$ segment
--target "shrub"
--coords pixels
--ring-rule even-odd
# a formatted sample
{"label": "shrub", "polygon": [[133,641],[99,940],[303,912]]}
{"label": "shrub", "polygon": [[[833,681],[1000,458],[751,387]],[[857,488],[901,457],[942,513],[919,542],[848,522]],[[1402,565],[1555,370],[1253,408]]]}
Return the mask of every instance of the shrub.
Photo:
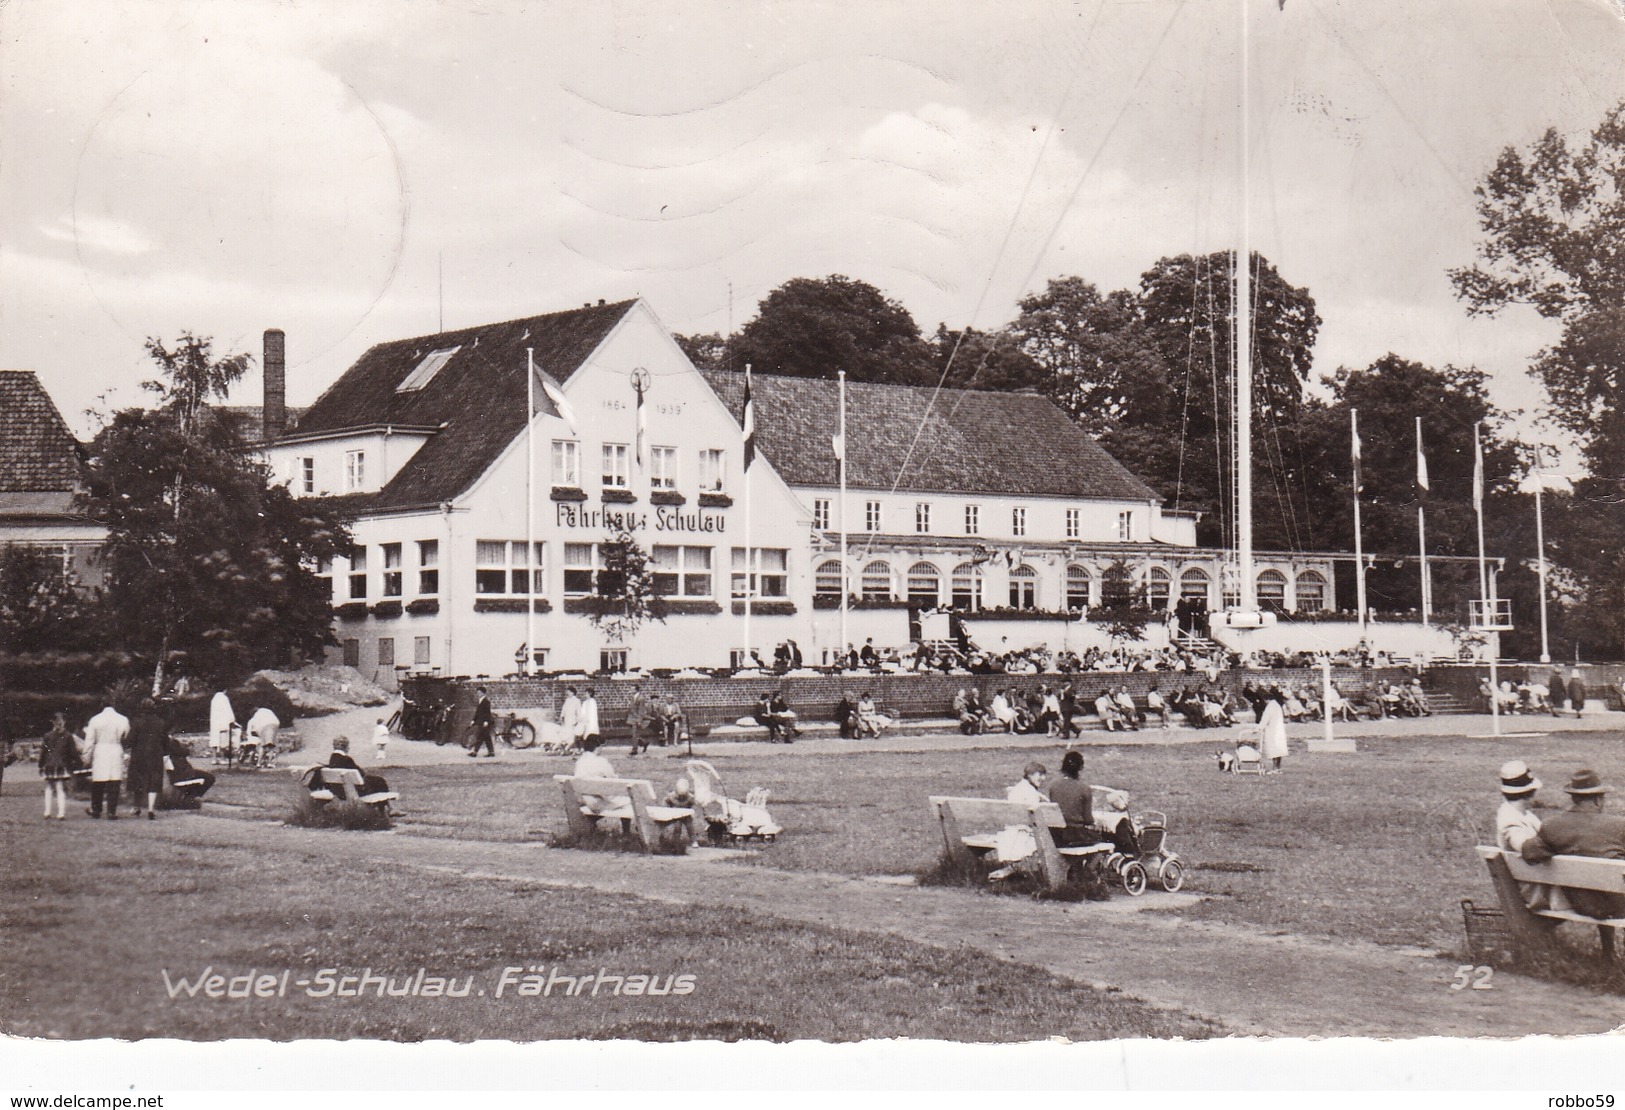
{"label": "shrub", "polygon": [[380,831],[392,828],[392,820],[384,806],[349,802],[318,803],[306,798],[298,799],[284,823],[297,827],[339,829],[350,831]]}

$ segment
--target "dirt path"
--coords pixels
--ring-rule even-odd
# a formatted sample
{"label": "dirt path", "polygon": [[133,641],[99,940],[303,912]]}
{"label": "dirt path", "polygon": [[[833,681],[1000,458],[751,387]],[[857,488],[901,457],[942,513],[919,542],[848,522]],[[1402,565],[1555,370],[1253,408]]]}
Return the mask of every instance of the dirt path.
{"label": "dirt path", "polygon": [[538,845],[307,830],[198,815],[177,815],[139,833],[179,841],[265,847],[279,843],[291,851],[461,875],[473,880],[503,879],[610,891],[681,903],[729,906],[781,919],[898,936],[947,949],[969,946],[1159,1005],[1207,1017],[1238,1034],[1375,1037],[1564,1035],[1603,1032],[1625,1023],[1625,999],[1497,972],[1491,990],[1451,990],[1455,966],[1419,950],[1268,935],[1235,927],[1182,921],[1179,911],[1193,896],[1150,894],[1141,899],[1069,905],[823,874],[779,871],[715,857],[659,858],[553,849]]}

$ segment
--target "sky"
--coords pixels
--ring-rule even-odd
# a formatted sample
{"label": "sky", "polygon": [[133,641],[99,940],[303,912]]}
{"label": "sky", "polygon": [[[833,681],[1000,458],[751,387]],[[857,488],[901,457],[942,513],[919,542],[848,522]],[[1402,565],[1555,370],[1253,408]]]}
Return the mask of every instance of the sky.
{"label": "sky", "polygon": [[[1233,248],[1243,235],[1319,304],[1316,375],[1395,353],[1432,364],[1474,365],[1491,374],[1494,399],[1534,424],[1543,397],[1525,369],[1555,330],[1524,310],[1471,319],[1453,295],[1447,269],[1472,263],[1479,236],[1471,191],[1504,146],[1528,144],[1549,127],[1580,135],[1625,95],[1625,9],[1615,0],[1283,0],[1034,0],[1030,2],[641,0],[529,3],[260,0],[10,0],[0,17],[0,367],[37,370],[71,424],[88,436],[98,412],[143,402],[145,336],[212,335],[219,350],[258,352],[265,327],[287,331],[290,403],[307,404],[374,342],[641,295],[674,332],[729,332],[753,317],[759,299],[787,279],[839,273],[870,282],[903,303],[922,326],[999,328],[1049,279],[1078,274],[1105,288],[1131,287],[1160,256]],[[232,400],[258,403],[258,366]]]}

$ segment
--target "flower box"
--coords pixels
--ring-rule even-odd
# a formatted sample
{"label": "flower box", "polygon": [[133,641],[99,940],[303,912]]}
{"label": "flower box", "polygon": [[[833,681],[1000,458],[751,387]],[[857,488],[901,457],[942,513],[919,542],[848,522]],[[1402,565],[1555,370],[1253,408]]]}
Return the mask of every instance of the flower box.
{"label": "flower box", "polygon": [[703,508],[728,508],[734,504],[733,499],[728,494],[717,492],[703,492],[699,494],[698,505]]}
{"label": "flower box", "polygon": [[[750,607],[751,615],[770,616],[786,616],[793,615],[798,611],[795,602],[779,599],[753,601]],[[743,615],[745,611],[745,604],[743,600],[733,600],[732,605],[732,611],[734,615]]]}
{"label": "flower box", "polygon": [[600,500],[604,504],[631,504],[637,501],[636,495],[631,490],[613,489],[603,489]]}
{"label": "flower box", "polygon": [[406,612],[416,615],[427,615],[439,613],[440,603],[437,598],[420,598],[414,600],[406,605]]}
{"label": "flower box", "polygon": [[651,504],[671,506],[678,506],[686,504],[687,498],[679,492],[672,490],[657,490],[651,492],[649,499]]}
{"label": "flower box", "polygon": [[386,619],[400,617],[403,611],[403,603],[398,600],[385,600],[373,604],[369,610],[375,618]]}
{"label": "flower box", "polygon": [[588,495],[584,490],[576,487],[554,486],[551,490],[551,500],[558,502],[584,502],[588,500]]}
{"label": "flower box", "polygon": [[[473,608],[476,613],[526,613],[526,598],[487,597],[476,598]],[[539,598],[530,601],[532,612],[545,613],[552,611],[550,603],[547,599]]]}
{"label": "flower box", "polygon": [[364,601],[352,601],[340,605],[334,610],[337,617],[342,620],[362,620],[368,615],[368,604]]}

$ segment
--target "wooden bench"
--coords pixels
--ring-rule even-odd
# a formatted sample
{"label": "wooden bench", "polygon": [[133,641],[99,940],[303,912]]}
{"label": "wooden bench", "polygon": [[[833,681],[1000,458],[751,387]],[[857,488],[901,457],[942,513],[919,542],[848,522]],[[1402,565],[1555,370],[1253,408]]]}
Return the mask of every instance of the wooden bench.
{"label": "wooden bench", "polygon": [[[597,823],[602,817],[621,820],[623,833],[634,835],[644,851],[649,854],[659,847],[664,830],[680,824],[692,827],[693,809],[655,805],[653,787],[648,780],[579,777],[555,774],[554,779],[561,787],[570,833],[578,840],[588,839],[598,827]],[[598,799],[598,803],[589,803],[584,799]]]}
{"label": "wooden bench", "polygon": [[1046,886],[1057,886],[1066,880],[1069,861],[1107,854],[1113,847],[1109,844],[1057,848],[1052,830],[1067,827],[1059,806],[1052,802],[1032,803],[994,799],[933,796],[929,799],[940,825],[946,850],[955,863],[969,872],[978,860],[996,847],[998,831],[1011,826],[1022,826],[1031,829],[1036,844],[1041,877]]}
{"label": "wooden bench", "polygon": [[[311,801],[319,804],[334,803],[351,803],[370,806],[385,806],[400,797],[396,791],[361,794],[365,779],[361,771],[351,768],[334,768],[321,763],[293,769]],[[319,789],[311,790],[312,781],[317,774],[321,775],[322,785]]]}
{"label": "wooden bench", "polygon": [[1625,927],[1625,918],[1601,919],[1569,910],[1527,908],[1518,883],[1532,883],[1572,889],[1625,894],[1625,860],[1560,855],[1541,863],[1529,863],[1518,854],[1503,851],[1497,847],[1480,845],[1476,849],[1486,863],[1510,932],[1519,944],[1534,952],[1551,952],[1553,942],[1552,933],[1559,922],[1568,921],[1597,925],[1604,959],[1613,960],[1615,952],[1614,930]]}

